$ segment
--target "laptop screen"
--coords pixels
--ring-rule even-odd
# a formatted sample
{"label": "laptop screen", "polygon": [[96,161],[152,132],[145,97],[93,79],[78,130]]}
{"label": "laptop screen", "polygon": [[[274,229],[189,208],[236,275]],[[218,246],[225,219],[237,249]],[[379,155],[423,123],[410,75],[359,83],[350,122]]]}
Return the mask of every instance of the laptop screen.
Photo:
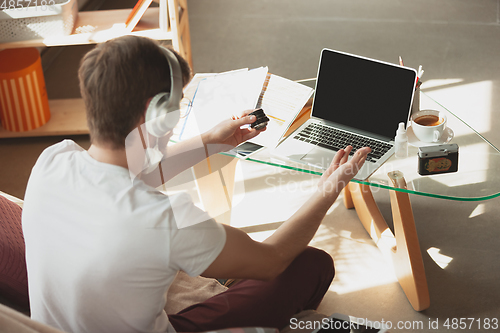
{"label": "laptop screen", "polygon": [[327,49],[323,49],[321,55],[312,114],[315,117],[334,122],[350,129],[358,130],[375,134],[375,137],[389,139],[395,136],[399,122],[406,122],[409,114],[416,78],[416,70]]}

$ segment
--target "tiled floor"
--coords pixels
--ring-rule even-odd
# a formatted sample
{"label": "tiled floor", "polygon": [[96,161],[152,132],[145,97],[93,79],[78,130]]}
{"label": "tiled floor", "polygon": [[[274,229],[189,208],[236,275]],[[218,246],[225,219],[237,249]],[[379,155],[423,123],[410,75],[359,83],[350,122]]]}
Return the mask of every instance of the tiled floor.
{"label": "tiled floor", "polygon": [[[194,72],[218,72],[246,67],[269,66],[269,72],[292,79],[316,77],[320,49],[327,47],[395,63],[401,55],[408,67],[423,65],[425,70],[423,90],[468,122],[496,146],[500,146],[500,74],[500,0],[422,0],[412,1],[390,0],[310,0],[306,1],[288,0],[188,0],[194,68]],[[448,318],[468,318],[468,332],[488,332],[484,324],[500,318],[500,264],[498,260],[500,232],[500,198],[479,202],[458,202],[411,195],[415,218],[426,269],[431,300],[430,309],[416,313],[410,306],[389,267],[360,224],[354,211],[346,210],[339,200],[332,208],[312,244],[328,251],[335,259],[337,276],[319,310],[327,314],[338,312],[372,320],[389,321],[394,325],[406,325],[407,329],[391,331],[422,332],[463,331],[442,326]],[[270,175],[262,166],[245,163],[242,168],[246,178],[246,198],[233,211],[233,224],[239,226],[262,225],[260,237],[273,230],[276,222],[287,218],[303,203],[316,179],[310,176],[281,172]],[[40,152],[49,145],[63,138],[0,140],[0,190],[22,197],[30,170]],[[75,63],[88,47],[72,47],[64,50],[57,63],[46,72],[50,98],[73,97],[78,95]],[[390,206],[387,192],[382,190],[374,193],[383,214],[390,220]],[[248,206],[260,208],[258,220],[248,217]],[[84,147],[89,147],[88,137],[74,137]],[[268,186],[279,178],[283,185]],[[431,325],[439,320],[439,330]]]}

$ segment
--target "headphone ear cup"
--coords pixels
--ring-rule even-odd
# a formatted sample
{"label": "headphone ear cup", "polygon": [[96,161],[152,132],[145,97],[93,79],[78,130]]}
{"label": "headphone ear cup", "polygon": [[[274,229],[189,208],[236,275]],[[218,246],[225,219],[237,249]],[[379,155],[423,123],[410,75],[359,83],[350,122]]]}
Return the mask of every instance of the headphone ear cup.
{"label": "headphone ear cup", "polygon": [[180,118],[180,111],[178,106],[172,110],[168,109],[170,94],[165,92],[163,92],[154,96],[150,102],[146,112],[146,130],[152,135],[156,137],[161,137],[165,135],[176,126]]}
{"label": "headphone ear cup", "polygon": [[159,101],[165,96],[166,96],[168,100],[169,94],[165,92],[161,92],[161,93],[156,94],[151,100],[147,108],[146,113],[146,121],[156,118],[158,116],[157,112],[158,112]]}

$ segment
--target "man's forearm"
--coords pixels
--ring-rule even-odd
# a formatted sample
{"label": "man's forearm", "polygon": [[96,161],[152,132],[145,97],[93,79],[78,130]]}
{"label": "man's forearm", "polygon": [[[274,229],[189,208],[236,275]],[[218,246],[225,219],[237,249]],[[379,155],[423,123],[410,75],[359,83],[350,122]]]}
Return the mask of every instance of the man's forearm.
{"label": "man's forearm", "polygon": [[327,212],[338,196],[342,188],[338,188],[327,192],[318,190],[291,218],[286,221],[268,238],[263,242],[273,245],[277,250],[286,267],[295,257],[305,250],[317,231]]}
{"label": "man's forearm", "polygon": [[171,145],[169,145],[164,156],[161,163],[164,180],[167,181],[179,174],[181,172],[193,166],[207,158],[206,150],[203,141],[203,135],[201,136],[197,136],[181,142]]}
{"label": "man's forearm", "polygon": [[162,167],[163,176],[166,182],[181,172],[191,167],[204,160],[210,156],[220,152],[229,150],[231,147],[227,145],[212,143],[209,134],[205,133],[200,135],[178,143],[168,146],[165,156],[161,163]]}
{"label": "man's forearm", "polygon": [[176,143],[166,146],[159,151],[163,154],[163,156],[159,165],[155,170],[147,174],[144,173],[140,174],[140,179],[152,187],[157,187],[162,185],[180,173],[195,165],[207,157],[205,146],[203,142],[203,134],[202,136],[198,136]]}

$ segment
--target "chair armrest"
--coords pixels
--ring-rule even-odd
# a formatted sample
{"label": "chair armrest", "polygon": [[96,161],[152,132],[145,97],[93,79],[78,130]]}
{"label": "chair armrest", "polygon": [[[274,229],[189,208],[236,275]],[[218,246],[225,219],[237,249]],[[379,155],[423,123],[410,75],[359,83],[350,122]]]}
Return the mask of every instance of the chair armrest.
{"label": "chair armrest", "polygon": [[15,203],[21,207],[22,209],[24,201],[18,198],[8,194],[1,191],[0,190],[0,195]]}
{"label": "chair armrest", "polygon": [[8,333],[12,332],[27,333],[64,333],[59,330],[44,324],[38,322],[31,319],[27,316],[15,310],[1,304],[0,305],[0,333]]}

